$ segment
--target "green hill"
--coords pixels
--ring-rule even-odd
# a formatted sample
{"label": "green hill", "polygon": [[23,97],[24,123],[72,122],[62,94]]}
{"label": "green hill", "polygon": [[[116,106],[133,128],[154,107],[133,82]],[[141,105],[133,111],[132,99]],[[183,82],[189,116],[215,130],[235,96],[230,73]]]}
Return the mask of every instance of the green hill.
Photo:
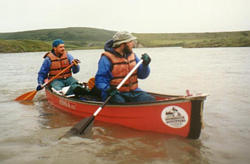
{"label": "green hill", "polygon": [[[108,30],[92,28],[80,27],[69,27],[71,28],[49,29],[37,30],[29,31],[6,33],[0,33],[0,52],[16,52],[49,51],[51,48],[51,42],[55,39],[60,38],[64,40],[67,49],[84,49],[103,48],[104,44],[107,40],[111,39],[115,32]],[[175,46],[192,48],[197,47],[235,47],[250,46],[250,31],[242,31],[238,32],[228,32],[206,33],[133,33],[138,38],[138,42],[137,47],[166,47]]]}
{"label": "green hill", "polygon": [[205,33],[174,33],[170,34],[166,33],[158,34],[135,34],[138,38],[139,42],[144,46],[155,47],[163,47],[176,46],[188,48],[192,48],[211,47],[250,47],[250,31],[240,31],[238,32],[227,32]]}
{"label": "green hill", "polygon": [[[0,33],[0,52],[24,52],[24,51],[16,51],[17,49],[21,50],[24,48],[14,48],[13,51],[10,51],[10,48],[6,49],[5,48],[6,44],[8,47],[15,46],[12,44],[17,43],[16,47],[23,47],[26,42],[27,44],[27,40],[32,41],[30,42],[35,41],[35,43],[39,43],[37,42],[40,41],[41,45],[37,47],[40,47],[38,51],[47,51],[51,49],[51,47],[47,48],[44,44],[51,44],[52,41],[59,38],[63,39],[65,41],[67,50],[68,49],[77,49],[98,48],[103,47],[103,44],[114,35],[115,31],[111,31],[100,29],[80,27],[69,27],[71,28],[52,29],[48,29],[29,31],[20,32],[6,33]],[[6,42],[4,46],[3,44],[4,41],[8,41],[10,42]],[[23,45],[18,45],[23,41]],[[13,42],[13,40],[17,40],[17,42]],[[32,51],[34,51],[35,47],[31,50]],[[28,51],[27,49],[25,47],[25,51]],[[9,41],[10,39],[12,42]],[[28,44],[27,47],[29,47]]]}
{"label": "green hill", "polygon": [[43,51],[47,51],[51,49],[51,45],[47,42],[34,40],[0,40],[0,51],[1,53],[18,52],[30,52]]}

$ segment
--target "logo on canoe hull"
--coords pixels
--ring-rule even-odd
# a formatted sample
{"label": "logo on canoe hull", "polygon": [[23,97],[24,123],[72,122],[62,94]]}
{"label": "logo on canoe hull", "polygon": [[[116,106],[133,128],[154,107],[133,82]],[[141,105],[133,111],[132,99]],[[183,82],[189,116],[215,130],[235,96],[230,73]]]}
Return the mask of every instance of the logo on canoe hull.
{"label": "logo on canoe hull", "polygon": [[68,101],[67,100],[59,99],[59,104],[65,107],[75,110],[76,109],[76,105],[72,103],[71,103]]}
{"label": "logo on canoe hull", "polygon": [[170,127],[175,128],[181,128],[185,126],[187,124],[188,120],[188,115],[185,110],[180,107],[176,106],[168,106],[163,109],[161,114],[161,118],[164,123],[165,124]]}

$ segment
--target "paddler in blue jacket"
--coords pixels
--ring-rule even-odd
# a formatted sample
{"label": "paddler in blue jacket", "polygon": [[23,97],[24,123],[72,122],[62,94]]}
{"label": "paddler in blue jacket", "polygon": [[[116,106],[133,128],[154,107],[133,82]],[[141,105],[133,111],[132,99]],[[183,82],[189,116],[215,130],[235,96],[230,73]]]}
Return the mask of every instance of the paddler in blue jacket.
{"label": "paddler in blue jacket", "polygon": [[70,86],[65,95],[69,95],[74,94],[77,96],[83,95],[86,91],[77,81],[76,79],[72,77],[72,72],[74,73],[78,73],[81,67],[77,64],[80,62],[78,59],[74,59],[72,55],[66,52],[65,48],[64,47],[64,41],[60,39],[57,39],[53,41],[52,46],[52,50],[49,52],[45,54],[43,63],[38,74],[38,83],[37,90],[41,90],[42,89],[42,85],[45,81],[45,79],[49,78],[49,79],[58,74],[65,68],[69,66],[73,61],[76,64],[70,69],[69,69],[64,73],[50,83],[51,87],[58,91],[67,86]]}
{"label": "paddler in blue jacket", "polygon": [[132,69],[139,61],[139,59],[133,51],[135,37],[130,33],[126,31],[120,31],[115,34],[111,40],[107,41],[104,47],[105,52],[102,54],[100,59],[98,63],[98,70],[95,77],[95,82],[96,88],[101,91],[101,95],[103,102],[109,95],[113,95],[109,102],[113,103],[139,102],[151,101],[155,101],[154,97],[138,88],[138,79],[144,79],[148,77],[150,73],[149,63],[151,62],[151,59],[146,53],[142,55],[141,59],[143,60],[143,64],[139,66],[139,67],[130,77],[125,83],[118,91],[116,88],[119,84]]}

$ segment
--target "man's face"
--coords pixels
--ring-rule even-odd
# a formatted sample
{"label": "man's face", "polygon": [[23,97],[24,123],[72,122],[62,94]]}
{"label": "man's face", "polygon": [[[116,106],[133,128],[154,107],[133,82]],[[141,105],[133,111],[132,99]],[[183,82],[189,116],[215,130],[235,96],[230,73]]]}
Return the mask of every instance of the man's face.
{"label": "man's face", "polygon": [[62,55],[64,52],[65,51],[64,44],[60,44],[56,47],[54,47],[54,50],[55,54]]}
{"label": "man's face", "polygon": [[123,52],[126,54],[131,54],[133,51],[132,50],[134,46],[134,41],[129,41],[131,42],[126,43],[124,47]]}

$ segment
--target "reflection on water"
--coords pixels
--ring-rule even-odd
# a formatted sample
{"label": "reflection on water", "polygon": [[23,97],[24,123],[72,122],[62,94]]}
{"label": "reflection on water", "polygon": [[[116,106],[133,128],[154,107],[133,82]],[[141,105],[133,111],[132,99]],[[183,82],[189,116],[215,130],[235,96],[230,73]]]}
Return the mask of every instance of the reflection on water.
{"label": "reflection on water", "polygon": [[[74,150],[78,147],[85,147],[82,153],[92,152],[99,158],[104,160],[108,163],[112,162],[117,163],[121,162],[123,163],[138,162],[140,163],[156,161],[163,161],[176,163],[176,162],[180,163],[180,161],[194,163],[208,163],[207,159],[203,158],[200,152],[202,145],[200,141],[196,141],[188,140],[174,136],[169,136],[165,135],[139,131],[116,125],[95,121],[95,125],[92,129],[92,135],[91,139],[77,137],[65,138],[58,140],[58,134],[63,134],[67,131],[81,119],[60,111],[52,106],[46,101],[42,101],[37,107],[39,106],[39,121],[43,128],[57,128],[54,138],[50,139],[59,144],[67,144],[67,148],[70,144]],[[53,145],[45,144],[50,147],[58,148],[54,143],[50,143]],[[61,151],[60,156],[64,162],[64,155]],[[45,135],[43,131],[41,135]],[[69,151],[64,153],[70,153]]]}
{"label": "reflection on water", "polygon": [[39,121],[42,126],[42,127],[49,128],[59,128],[67,126],[70,126],[77,122],[80,118],[74,116],[63,112],[57,109],[51,105],[45,100],[40,103],[39,104],[37,107],[39,114]]}
{"label": "reflection on water", "polygon": [[104,158],[108,158],[110,160],[115,159],[119,160],[126,161],[125,163],[135,162],[146,162],[150,163],[154,161],[155,162],[161,162],[186,163],[201,163],[199,162],[208,163],[207,159],[200,154],[202,146],[200,142],[196,141],[188,140],[176,137],[150,133],[148,132],[140,132],[129,129],[113,126],[106,126],[102,125],[106,130],[100,135],[94,136],[98,139],[102,141],[105,145],[104,151],[100,152],[100,156]]}
{"label": "reflection on water", "polygon": [[[35,89],[37,73],[41,65],[43,53],[0,54],[0,72],[3,79],[0,83],[0,163],[116,163],[241,163],[247,163],[250,159],[249,154],[250,148],[250,123],[248,118],[249,114],[250,72],[250,48],[214,48],[194,49],[172,48],[150,48],[146,49],[135,49],[138,54],[146,52],[151,56],[151,76],[146,80],[139,80],[140,87],[149,91],[172,94],[184,94],[187,88],[194,92],[202,92],[210,95],[205,103],[204,114],[205,127],[202,131],[200,139],[196,140],[190,140],[179,137],[139,131],[111,124],[95,121],[92,138],[82,138],[78,137],[64,138],[60,140],[57,139],[64,134],[81,119],[63,112],[48,104],[44,91],[38,92],[32,103],[24,104],[13,101],[19,95]],[[97,69],[97,61],[102,50],[83,50],[81,51],[72,51],[73,56],[81,60],[81,73],[74,75],[81,82],[93,77]],[[8,63],[4,61],[13,61]]]}

